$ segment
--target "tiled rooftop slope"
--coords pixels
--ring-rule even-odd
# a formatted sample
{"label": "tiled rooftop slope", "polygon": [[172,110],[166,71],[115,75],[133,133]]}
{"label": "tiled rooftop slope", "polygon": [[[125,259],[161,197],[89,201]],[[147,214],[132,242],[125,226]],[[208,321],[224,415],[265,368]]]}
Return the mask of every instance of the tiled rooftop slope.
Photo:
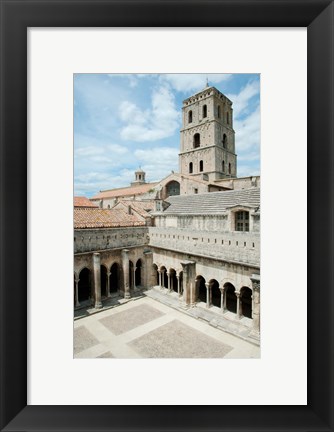
{"label": "tiled rooftop slope", "polygon": [[255,208],[260,206],[260,188],[250,188],[250,189],[226,191],[205,193],[204,194],[194,195],[171,196],[166,201],[170,203],[170,206],[165,210],[164,214],[186,214],[190,215],[199,214],[218,214],[223,212],[228,208],[240,205],[241,206],[247,206]]}

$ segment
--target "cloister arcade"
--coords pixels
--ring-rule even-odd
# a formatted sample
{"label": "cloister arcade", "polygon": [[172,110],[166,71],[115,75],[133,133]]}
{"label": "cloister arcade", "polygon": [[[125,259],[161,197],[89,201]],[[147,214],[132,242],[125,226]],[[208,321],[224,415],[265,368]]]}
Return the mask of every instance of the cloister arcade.
{"label": "cloister arcade", "polygon": [[[238,289],[230,282],[219,283],[216,279],[208,279],[208,283],[202,275],[197,275],[194,282],[195,292],[196,304],[205,303],[207,308],[219,308],[222,313],[230,312],[236,315],[238,319],[243,317],[252,318],[253,303],[252,290],[249,286],[242,286]],[[183,287],[183,270],[178,271],[173,268],[167,268],[164,266],[159,266],[153,263],[153,279],[155,286],[167,289],[170,293],[174,292],[178,293],[181,301],[182,299],[184,290],[189,289],[189,287]]]}

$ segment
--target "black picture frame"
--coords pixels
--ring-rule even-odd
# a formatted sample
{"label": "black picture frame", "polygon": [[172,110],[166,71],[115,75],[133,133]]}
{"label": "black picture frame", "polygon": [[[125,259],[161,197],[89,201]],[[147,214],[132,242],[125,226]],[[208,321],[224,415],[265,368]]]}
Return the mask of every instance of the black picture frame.
{"label": "black picture frame", "polygon": [[[1,318],[1,430],[6,431],[199,431],[271,431],[333,431],[333,273],[332,269],[333,251],[333,95],[333,42],[334,18],[333,0],[294,0],[288,1],[266,0],[214,0],[162,1],[56,0],[0,0],[1,8],[1,143],[0,161],[1,213],[1,289],[0,296]],[[27,27],[129,27],[307,27],[308,37],[308,87],[308,290],[308,406],[186,406],[162,406],[27,406],[27,291],[26,287],[27,261]],[[282,291],[288,286],[282,273]],[[293,178],[291,182],[281,187],[293,187]]]}

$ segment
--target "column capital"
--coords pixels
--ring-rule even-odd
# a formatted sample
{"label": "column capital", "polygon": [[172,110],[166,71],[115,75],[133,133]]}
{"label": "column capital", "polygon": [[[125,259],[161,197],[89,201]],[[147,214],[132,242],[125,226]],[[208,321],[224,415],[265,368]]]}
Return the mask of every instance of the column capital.
{"label": "column capital", "polygon": [[258,274],[254,274],[250,277],[252,284],[253,290],[260,290],[260,275]]}
{"label": "column capital", "polygon": [[107,272],[107,273],[108,278],[111,274],[111,272]]}
{"label": "column capital", "polygon": [[235,291],[235,294],[238,299],[240,296],[240,292],[239,291]]}

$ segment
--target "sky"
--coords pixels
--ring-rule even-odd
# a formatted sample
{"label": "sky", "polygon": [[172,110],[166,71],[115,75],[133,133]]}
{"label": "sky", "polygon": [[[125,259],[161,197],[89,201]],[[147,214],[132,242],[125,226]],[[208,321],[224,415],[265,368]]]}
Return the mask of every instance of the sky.
{"label": "sky", "polygon": [[260,74],[83,74],[74,74],[74,195],[91,197],[103,190],[129,186],[134,179],[134,171],[140,167],[146,172],[146,182],[159,181],[173,171],[178,172],[178,158],[180,139],[182,101],[205,88],[207,80],[210,86],[214,86],[233,102],[233,122],[237,160],[237,177],[260,174]]}

